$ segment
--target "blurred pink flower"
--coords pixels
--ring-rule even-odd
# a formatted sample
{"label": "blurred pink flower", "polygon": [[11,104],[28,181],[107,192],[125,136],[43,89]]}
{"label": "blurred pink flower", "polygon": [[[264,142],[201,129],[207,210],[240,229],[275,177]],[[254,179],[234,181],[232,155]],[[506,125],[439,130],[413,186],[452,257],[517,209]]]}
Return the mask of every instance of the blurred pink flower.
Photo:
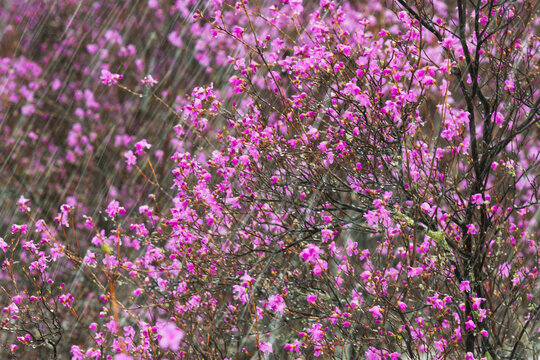
{"label": "blurred pink flower", "polygon": [[158,331],[158,335],[161,337],[159,341],[159,346],[165,349],[170,349],[173,351],[177,351],[180,346],[180,342],[184,337],[184,332],[177,327],[174,323],[168,323]]}

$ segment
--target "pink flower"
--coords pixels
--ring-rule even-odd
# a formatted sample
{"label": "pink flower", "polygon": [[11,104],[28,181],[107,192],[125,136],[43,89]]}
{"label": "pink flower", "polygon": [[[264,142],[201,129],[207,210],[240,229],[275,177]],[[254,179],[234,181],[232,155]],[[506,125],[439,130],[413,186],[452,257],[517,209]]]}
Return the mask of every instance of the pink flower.
{"label": "pink flower", "polygon": [[505,80],[505,85],[504,89],[510,92],[511,94],[514,90],[515,86],[514,82],[510,79],[509,80]]}
{"label": "pink flower", "polygon": [[248,287],[253,283],[255,279],[248,274],[247,271],[245,271],[243,276],[239,279],[242,280],[242,286],[247,288]]}
{"label": "pink flower", "polygon": [[317,295],[313,294],[309,294],[311,295],[307,295],[307,302],[310,303],[315,303],[317,299]]}
{"label": "pink flower", "polygon": [[503,263],[503,264],[499,266],[498,271],[498,275],[503,278],[507,278],[509,275],[511,267],[511,265],[506,262]]}
{"label": "pink flower", "polygon": [[[72,355],[72,359],[79,360],[84,358],[84,355],[81,350],[79,346],[73,345],[71,348],[70,352]],[[12,351],[14,351],[17,347],[13,348],[13,344],[12,346]]]}
{"label": "pink flower", "polygon": [[470,282],[468,281],[462,281],[460,284],[460,291],[462,292],[469,291],[471,290],[470,286]]}
{"label": "pink flower", "polygon": [[247,303],[247,302],[249,298],[246,290],[247,289],[242,286],[238,285],[234,285],[233,287],[234,299],[237,300],[238,300],[244,304]]}
{"label": "pink flower", "polygon": [[180,342],[184,337],[184,332],[177,327],[174,323],[168,323],[158,331],[158,336],[160,336],[159,345],[161,347],[164,349],[170,349],[177,352],[180,346]]}
{"label": "pink flower", "polygon": [[468,224],[467,226],[466,224],[467,230],[468,228],[467,234],[469,234],[473,235],[478,233],[478,230],[474,224]]}
{"label": "pink flower", "polygon": [[408,272],[408,276],[411,277],[415,277],[421,275],[423,272],[423,268],[421,267],[409,267]]}
{"label": "pink flower", "polygon": [[306,262],[311,263],[316,263],[320,256],[324,252],[316,245],[312,244],[308,244],[307,248],[303,249],[300,255]]}
{"label": "pink flower", "polygon": [[369,312],[371,312],[374,319],[379,319],[383,317],[382,311],[384,310],[384,309],[377,305],[369,309]]}
{"label": "pink flower", "polygon": [[465,326],[466,330],[471,331],[473,331],[476,327],[476,326],[473,320],[467,320],[469,321],[465,322]]}
{"label": "pink flower", "polygon": [[2,249],[4,253],[9,249],[9,245],[5,242],[3,238],[0,237],[0,249]]}
{"label": "pink flower", "polygon": [[260,342],[259,345],[259,349],[262,353],[267,354],[273,353],[272,344],[271,344],[267,342]]}
{"label": "pink flower", "polygon": [[109,216],[109,217],[114,218],[116,215],[121,214],[119,215],[124,215],[126,212],[124,208],[120,206],[119,202],[115,200],[114,200],[109,203],[109,204],[106,211]]}
{"label": "pink flower", "polygon": [[177,31],[173,31],[168,35],[168,39],[171,44],[176,47],[181,47],[183,44],[183,42],[180,36]]}
{"label": "pink flower", "polygon": [[472,309],[474,310],[478,310],[480,307],[482,301],[485,301],[485,298],[481,298],[473,297],[471,298],[472,304]]}
{"label": "pink flower", "polygon": [[323,242],[325,242],[325,243],[334,238],[334,233],[332,230],[326,229],[322,229],[321,232],[323,238]]}
{"label": "pink flower", "polygon": [[404,303],[400,301],[397,302],[399,303],[397,303],[401,311],[403,312],[407,309],[407,305]]}
{"label": "pink flower", "polygon": [[317,323],[313,325],[312,328],[307,330],[308,333],[310,333],[311,340],[316,343],[320,342],[323,338],[324,337],[324,333],[322,330],[322,325],[318,323]]}
{"label": "pink flower", "polygon": [[480,194],[475,194],[471,196],[471,202],[474,204],[480,205],[484,202],[483,195],[479,193]]}
{"label": "pink flower", "polygon": [[29,206],[30,204],[30,200],[21,195],[18,201],[17,200],[17,204],[19,207],[19,211],[22,212],[27,212],[31,210]]}
{"label": "pink flower", "polygon": [[244,32],[244,29],[242,27],[236,26],[233,29],[233,33],[235,37],[240,38]]}
{"label": "pink flower", "polygon": [[135,154],[140,155],[144,154],[145,149],[149,149],[153,146],[152,145],[148,143],[146,139],[142,139],[142,140],[136,143],[135,146],[136,149]]}
{"label": "pink flower", "polygon": [[279,295],[273,295],[268,298],[268,304],[267,308],[269,308],[276,313],[278,313],[282,316],[285,308],[286,308],[286,304],[282,296],[278,294]]}
{"label": "pink flower", "polygon": [[158,81],[153,78],[152,75],[147,75],[140,81],[142,84],[147,86],[152,87],[158,83]]}
{"label": "pink flower", "polygon": [[133,152],[134,151],[129,150],[124,153],[124,157],[126,158],[126,163],[129,167],[130,166],[136,165],[136,161],[137,159]]}
{"label": "pink flower", "polygon": [[115,355],[114,360],[131,360],[135,359],[133,357],[126,354],[121,354],[123,353]]}
{"label": "pink flower", "polygon": [[101,72],[101,76],[100,78],[103,84],[108,86],[115,85],[117,84],[119,80],[123,78],[123,75],[111,73],[109,70],[103,69]]}

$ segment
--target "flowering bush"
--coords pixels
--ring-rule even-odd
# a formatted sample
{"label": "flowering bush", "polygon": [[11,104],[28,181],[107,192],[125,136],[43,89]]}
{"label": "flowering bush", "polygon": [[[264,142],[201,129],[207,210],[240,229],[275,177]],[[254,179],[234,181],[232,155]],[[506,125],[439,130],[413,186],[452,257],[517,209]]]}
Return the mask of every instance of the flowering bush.
{"label": "flowering bush", "polygon": [[1,350],[5,358],[140,359],[205,358],[528,359],[538,358],[539,308],[538,190],[539,80],[540,41],[534,1],[465,1],[337,3],[325,0],[316,3],[288,0],[273,4],[242,1],[191,1],[77,2],[62,0],[48,6],[38,1],[8,3],[0,16],[5,26],[0,67],[3,150],[0,154],[5,175],[2,237]]}

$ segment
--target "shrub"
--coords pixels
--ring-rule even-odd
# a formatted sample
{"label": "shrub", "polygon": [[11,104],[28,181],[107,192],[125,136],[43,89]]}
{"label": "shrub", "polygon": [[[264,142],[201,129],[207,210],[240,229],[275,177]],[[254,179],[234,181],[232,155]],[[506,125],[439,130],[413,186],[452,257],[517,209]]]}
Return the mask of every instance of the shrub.
{"label": "shrub", "polygon": [[[273,5],[242,2],[211,1],[199,10],[189,2],[161,3],[152,0],[128,5],[58,3],[60,13],[34,7],[36,15],[15,16],[15,6],[3,16],[9,24],[22,23],[34,37],[21,34],[22,50],[7,48],[3,72],[7,84],[3,101],[7,172],[13,176],[8,184],[25,195],[5,203],[27,217],[5,216],[10,226],[0,245],[3,251],[2,335],[5,357],[108,358],[120,359],[207,358],[525,359],[538,357],[538,164],[539,96],[537,19],[532,1],[426,2],[351,3],[284,1]],[[38,35],[63,29],[58,42]],[[194,20],[177,24],[179,17]],[[95,15],[95,25],[85,16]],[[9,25],[17,35],[22,29]]]}

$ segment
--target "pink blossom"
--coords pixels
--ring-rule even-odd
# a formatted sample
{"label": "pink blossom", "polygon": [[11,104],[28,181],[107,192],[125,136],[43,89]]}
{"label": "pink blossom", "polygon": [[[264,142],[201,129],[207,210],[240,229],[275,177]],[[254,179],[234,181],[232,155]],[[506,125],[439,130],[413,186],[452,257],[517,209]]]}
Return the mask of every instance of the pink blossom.
{"label": "pink blossom", "polygon": [[259,344],[259,349],[262,353],[267,354],[273,353],[272,344],[267,342],[262,342],[262,340]]}
{"label": "pink blossom", "polygon": [[499,266],[498,269],[498,275],[503,278],[507,278],[508,277],[510,273],[511,265],[506,262],[505,262]]}
{"label": "pink blossom", "polygon": [[316,343],[320,342],[323,338],[324,337],[324,333],[322,330],[322,325],[318,323],[314,323],[316,324],[313,324],[312,328],[307,330],[308,333],[310,333],[311,340]]}
{"label": "pink blossom", "polygon": [[180,47],[183,45],[183,42],[180,36],[177,31],[172,31],[168,36],[168,41],[174,46],[179,48]]}
{"label": "pink blossom", "polygon": [[469,234],[473,235],[478,233],[478,231],[477,227],[473,224],[467,224],[466,226],[468,230],[467,233],[468,234]]}
{"label": "pink blossom", "polygon": [[513,93],[515,85],[513,81],[514,80],[508,79],[510,80],[505,80],[505,85],[504,89],[510,92],[511,93]]}
{"label": "pink blossom", "polygon": [[328,242],[328,241],[333,239],[334,237],[334,233],[332,230],[326,229],[325,229],[321,230],[321,231],[323,239],[323,242]]}
{"label": "pink blossom", "polygon": [[470,286],[470,282],[468,281],[462,281],[459,286],[460,286],[460,291],[462,292],[469,291],[471,290]]}
{"label": "pink blossom", "polygon": [[177,327],[174,323],[169,322],[158,330],[158,335],[160,338],[159,342],[159,346],[165,349],[170,349],[173,351],[178,351],[181,341],[184,337],[184,332]]}
{"label": "pink blossom", "polygon": [[244,30],[243,28],[238,26],[234,26],[233,31],[233,35],[238,38],[241,38],[244,32]]}
{"label": "pink blossom", "polygon": [[103,69],[101,72],[101,76],[100,78],[103,84],[109,86],[118,84],[118,81],[123,78],[123,75],[111,73],[109,70]]}
{"label": "pink blossom", "polygon": [[0,237],[0,249],[2,249],[4,253],[9,249],[9,245],[6,243],[2,237]]}
{"label": "pink blossom", "polygon": [[158,83],[158,81],[153,78],[152,75],[148,74],[150,75],[145,76],[140,82],[144,85],[151,87],[152,87]]}
{"label": "pink blossom", "polygon": [[375,305],[369,309],[369,312],[371,312],[374,319],[378,319],[383,318],[383,316],[382,311],[385,310],[381,307],[377,305]]}
{"label": "pink blossom", "polygon": [[267,308],[269,308],[276,313],[278,313],[281,317],[286,307],[286,303],[281,295],[277,294],[278,295],[273,295],[268,298],[268,304]]}
{"label": "pink blossom", "polygon": [[135,152],[136,155],[141,155],[145,153],[145,149],[149,149],[153,146],[152,145],[148,143],[146,139],[143,139],[141,140],[135,144],[136,151]]}
{"label": "pink blossom", "polygon": [[242,286],[246,288],[247,288],[253,283],[254,279],[254,278],[250,276],[247,272],[248,271],[245,271],[243,276],[240,278],[242,281]]}
{"label": "pink blossom", "polygon": [[308,244],[308,246],[300,253],[300,257],[302,257],[306,262],[311,263],[316,263],[320,256],[324,252],[317,245],[313,244]]}
{"label": "pink blossom", "polygon": [[421,267],[409,267],[408,272],[408,276],[411,277],[415,277],[421,275],[423,272],[423,268]]}
{"label": "pink blossom", "polygon": [[308,296],[307,294],[307,302],[310,303],[315,303],[317,299],[317,295],[313,294],[309,294]]}
{"label": "pink blossom", "polygon": [[125,354],[122,353],[120,354],[115,355],[114,360],[134,360],[134,358],[132,356]]}
{"label": "pink blossom", "polygon": [[244,304],[247,303],[248,299],[247,289],[242,286],[238,285],[233,285],[233,289],[234,297],[235,300],[238,300]]}
{"label": "pink blossom", "polygon": [[484,201],[483,196],[482,194],[475,194],[471,196],[471,202],[474,204],[480,205],[483,204]]}
{"label": "pink blossom", "polygon": [[71,212],[72,207],[66,204],[62,204],[64,205],[60,206],[60,211],[53,220],[59,223],[59,225],[66,226],[64,227],[69,227],[69,223],[68,221],[69,217],[69,213]]}
{"label": "pink blossom", "polygon": [[125,208],[121,207],[118,201],[114,200],[112,200],[109,204],[107,208],[106,213],[112,218],[116,217],[118,214],[123,215],[127,212],[126,211]]}
{"label": "pink blossom", "polygon": [[485,298],[471,297],[472,304],[472,308],[473,310],[477,310],[479,309],[482,302],[483,301],[485,301]]}
{"label": "pink blossom", "polygon": [[465,322],[465,326],[466,330],[471,331],[473,331],[476,327],[476,325],[473,320],[469,320]]}
{"label": "pink blossom", "polygon": [[137,158],[136,157],[133,152],[134,151],[129,150],[124,153],[124,157],[126,158],[126,163],[129,167],[130,166],[136,165]]}
{"label": "pink blossom", "polygon": [[25,198],[22,194],[17,202],[17,203],[20,212],[28,212],[31,210],[29,206],[30,204],[30,200]]}

